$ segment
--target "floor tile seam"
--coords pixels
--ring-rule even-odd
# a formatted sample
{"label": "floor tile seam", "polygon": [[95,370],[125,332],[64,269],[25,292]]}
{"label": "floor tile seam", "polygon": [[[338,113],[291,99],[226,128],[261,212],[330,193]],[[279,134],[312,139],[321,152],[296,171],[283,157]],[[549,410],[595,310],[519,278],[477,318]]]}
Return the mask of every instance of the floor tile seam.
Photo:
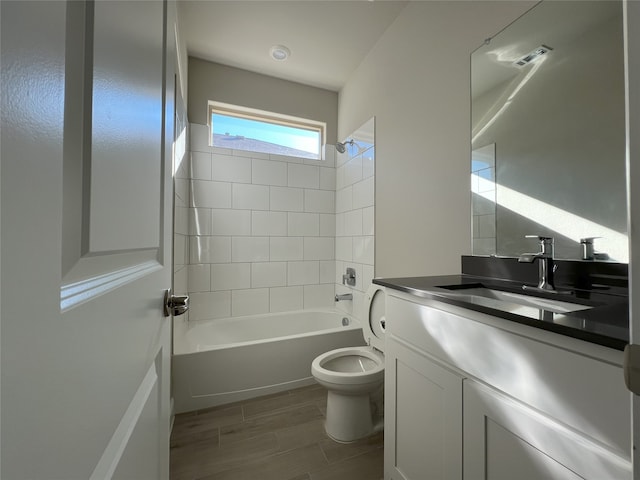
{"label": "floor tile seam", "polygon": [[[218,471],[215,475],[223,474],[227,472],[231,472],[234,470],[241,471],[245,469],[255,468],[259,463],[264,462],[271,462],[274,457],[281,456],[287,453],[291,453],[297,449],[307,448],[311,445],[305,445],[305,446],[287,450],[275,452],[267,455],[252,459],[243,463],[242,465]],[[209,477],[214,474],[208,474],[203,477],[194,477],[195,480],[205,479]],[[324,468],[330,466],[329,462],[321,467]],[[310,472],[302,472],[309,475],[310,475]],[[320,453],[322,450],[320,447]],[[325,459],[326,462],[326,456]]]}
{"label": "floor tile seam", "polygon": [[263,412],[246,416],[246,420],[249,420],[266,416],[278,414],[286,412],[288,410],[294,409],[305,406],[312,405],[319,409],[319,408],[315,401],[305,401],[303,402],[297,403],[282,407],[271,410],[266,410]]}
{"label": "floor tile seam", "polygon": [[[345,463],[356,459],[365,455],[370,454],[375,451],[382,448],[383,447],[378,447],[368,450],[364,451],[357,454],[341,458],[338,460],[333,462],[329,461],[329,465],[327,465],[333,467],[336,466],[340,466],[341,463]],[[324,448],[322,451],[323,451],[324,454]]]}
{"label": "floor tile seam", "polygon": [[281,416],[289,411],[292,414],[303,409],[305,407],[313,407],[320,415],[324,416],[320,408],[316,404],[310,403],[306,404],[296,405],[286,409],[275,411],[271,411],[267,412],[263,415],[255,416],[251,417],[240,423],[258,422],[272,416],[272,417]]}

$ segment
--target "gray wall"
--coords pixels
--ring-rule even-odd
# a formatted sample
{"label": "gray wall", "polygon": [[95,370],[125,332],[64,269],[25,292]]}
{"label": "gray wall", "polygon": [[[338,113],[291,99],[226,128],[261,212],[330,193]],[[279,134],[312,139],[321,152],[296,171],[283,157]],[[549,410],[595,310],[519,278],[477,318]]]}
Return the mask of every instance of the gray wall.
{"label": "gray wall", "polygon": [[340,138],[372,116],[376,116],[376,250],[375,254],[376,276],[428,275],[454,273],[460,271],[460,256],[471,252],[470,177],[470,52],[535,4],[531,1],[469,2],[429,2],[409,2],[340,92],[338,120]]}
{"label": "gray wall", "polygon": [[[309,86],[207,61],[189,56],[188,91],[188,114],[190,123],[207,124],[208,100],[221,102],[324,122],[327,126],[326,144],[336,144],[338,96],[336,92]],[[370,118],[366,117],[360,124]]]}

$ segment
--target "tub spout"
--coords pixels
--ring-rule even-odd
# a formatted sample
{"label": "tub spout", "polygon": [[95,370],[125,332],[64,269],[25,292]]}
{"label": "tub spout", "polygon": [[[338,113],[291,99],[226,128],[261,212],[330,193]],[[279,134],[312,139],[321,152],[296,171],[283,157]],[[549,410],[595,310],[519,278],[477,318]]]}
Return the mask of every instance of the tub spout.
{"label": "tub spout", "polygon": [[353,300],[353,295],[350,293],[346,293],[348,294],[336,294],[335,297],[335,301],[338,302],[342,300]]}

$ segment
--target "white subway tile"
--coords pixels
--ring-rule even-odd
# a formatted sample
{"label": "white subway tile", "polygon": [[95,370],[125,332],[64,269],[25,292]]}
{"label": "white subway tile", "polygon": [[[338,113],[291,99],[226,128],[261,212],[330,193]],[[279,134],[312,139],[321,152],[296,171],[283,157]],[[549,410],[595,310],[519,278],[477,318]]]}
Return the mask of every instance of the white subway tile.
{"label": "white subway tile", "polygon": [[345,176],[346,167],[343,165],[337,168],[336,169],[336,190],[340,190],[346,187]]}
{"label": "white subway tile", "polygon": [[336,223],[335,230],[336,228],[335,236],[337,237],[341,237],[346,236],[345,233],[345,219],[346,213],[340,213],[336,214]]}
{"label": "white subway tile", "polygon": [[256,262],[269,261],[269,237],[233,237],[232,242],[232,262]]}
{"label": "white subway tile", "polygon": [[325,190],[331,190],[336,191],[336,168],[330,168],[320,167],[320,189]]}
{"label": "white subway tile", "polygon": [[270,154],[269,159],[273,161],[279,161],[283,162],[290,163],[302,164],[304,161],[304,159],[300,157],[287,156],[285,155]]}
{"label": "white subway tile", "polygon": [[185,179],[189,180],[192,176],[191,171],[191,151],[186,151],[181,158],[176,158],[176,164],[174,167],[176,170],[175,174],[175,178]]}
{"label": "white subway tile", "polygon": [[304,260],[331,260],[335,259],[334,249],[335,245],[335,240],[331,237],[304,237]]}
{"label": "white subway tile", "polygon": [[244,150],[239,150],[235,149],[231,151],[234,156],[244,157],[248,157],[258,159],[269,159],[269,154],[259,152]]}
{"label": "white subway tile", "polygon": [[319,171],[319,167],[317,166],[290,163],[288,166],[288,186],[292,187],[307,188],[313,188],[318,189],[320,184]]}
{"label": "white subway tile", "polygon": [[232,316],[240,316],[267,313],[269,312],[269,288],[263,288],[261,289],[237,290],[232,291]]}
{"label": "white subway tile", "polygon": [[353,261],[353,237],[336,237],[336,249],[335,254],[337,260],[346,261]]}
{"label": "white subway tile", "polygon": [[336,150],[334,145],[326,144],[322,147],[322,158],[325,163],[325,167],[335,167],[336,163]]}
{"label": "white subway tile", "polygon": [[374,206],[375,177],[369,177],[353,185],[353,209]]}
{"label": "white subway tile", "polygon": [[246,289],[251,287],[251,263],[226,263],[224,264],[215,264],[211,265],[211,289],[215,291],[220,290],[225,290]]}
{"label": "white subway tile", "polygon": [[232,195],[233,199],[232,204],[234,209],[266,210],[269,210],[269,187],[261,185],[241,184],[235,183],[233,187]]}
{"label": "white subway tile", "polygon": [[279,287],[287,285],[287,262],[265,262],[263,263],[253,263],[251,273],[251,288],[270,287]]}
{"label": "white subway tile", "polygon": [[290,212],[288,215],[288,236],[319,236],[319,215],[316,213],[298,213]]}
{"label": "white subway tile", "polygon": [[238,236],[251,235],[251,210],[221,209],[213,209],[211,212],[211,233],[214,235],[221,235]]}
{"label": "white subway tile", "polygon": [[334,237],[336,234],[336,214],[319,214],[320,226],[320,230],[319,235],[322,236]]}
{"label": "white subway tile", "polygon": [[348,162],[350,158],[348,152],[340,153],[336,151],[336,167],[339,167],[338,168],[342,166]]}
{"label": "white subway tile", "polygon": [[174,243],[173,247],[174,257],[174,265],[184,265],[188,263],[189,259],[187,253],[188,251],[187,246],[188,236],[181,234],[174,234]]}
{"label": "white subway tile", "polygon": [[289,286],[296,285],[300,285],[319,284],[319,261],[303,261],[301,262],[288,262],[288,266],[287,277]]}
{"label": "white subway tile", "polygon": [[335,212],[335,191],[316,190],[306,189],[304,191],[304,212],[331,213]]}
{"label": "white subway tile", "polygon": [[178,294],[186,294],[189,292],[188,275],[188,270],[187,266],[183,265],[181,266],[177,266],[174,270],[173,283],[173,287],[174,291]]}
{"label": "white subway tile", "polygon": [[345,164],[346,169],[345,172],[345,176],[344,180],[346,185],[350,185],[354,184],[362,179],[362,157],[355,157]]}
{"label": "white subway tile", "polygon": [[211,173],[212,169],[211,158],[211,153],[205,152],[199,152],[195,151],[191,153],[191,177],[194,179],[207,180],[211,180]]}
{"label": "white subway tile", "polygon": [[361,237],[353,237],[353,261],[364,264],[370,265],[374,265],[374,236],[363,236]]}
{"label": "white subway tile", "polygon": [[211,290],[211,275],[210,264],[200,264],[196,265],[187,265],[188,275],[188,284],[189,292],[203,292]]}
{"label": "white subway tile", "polygon": [[335,274],[334,283],[338,285],[342,285],[342,272],[345,272],[345,270],[347,263],[339,260],[336,260],[335,265]]}
{"label": "white subway tile", "polygon": [[374,235],[375,229],[375,207],[367,207],[362,210],[362,215],[363,235]]}
{"label": "white subway tile", "polygon": [[333,307],[335,303],[335,288],[333,284],[325,284],[321,285],[304,285],[304,309],[318,308]]}
{"label": "white subway tile", "polygon": [[375,175],[375,146],[363,153],[362,159],[363,177],[364,178],[370,177]]}
{"label": "white subway tile", "polygon": [[319,261],[319,283],[323,284],[328,283],[335,284],[336,268],[336,262],[331,260],[332,261]]}
{"label": "white subway tile", "polygon": [[195,207],[216,208],[231,208],[231,183],[197,180],[193,180],[191,186],[191,206]]}
{"label": "white subway tile", "polygon": [[303,237],[270,237],[270,261],[295,261],[303,259]]}
{"label": "white subway tile", "polygon": [[240,183],[251,183],[251,158],[237,157],[229,155],[212,154],[212,180]]}
{"label": "white subway tile", "polygon": [[254,159],[252,161],[252,183],[257,184],[277,186],[287,186],[287,164],[284,162],[268,160]]}
{"label": "white subway tile", "polygon": [[209,263],[225,263],[231,261],[231,237],[191,236],[189,246],[190,264]]}
{"label": "white subway tile", "polygon": [[303,286],[293,286],[291,287],[286,287],[270,288],[270,312],[276,312],[302,310],[304,305],[303,300]]}
{"label": "white subway tile", "polygon": [[272,186],[270,189],[270,210],[275,211],[288,211],[299,212],[303,211],[304,203],[304,190],[299,188],[283,187]]}
{"label": "white subway tile", "polygon": [[191,151],[209,152],[211,151],[210,140],[210,130],[208,126],[199,124],[192,123],[190,126],[190,147]]}
{"label": "white subway tile", "polygon": [[190,293],[190,303],[189,318],[193,321],[217,318],[225,318],[231,316],[231,292],[227,291],[221,292]]}
{"label": "white subway tile", "polygon": [[349,186],[337,191],[336,192],[336,206],[335,213],[342,213],[353,209],[352,191],[352,187]]}
{"label": "white subway tile", "polygon": [[371,284],[374,277],[374,265],[362,265],[362,291],[366,292]]}
{"label": "white subway tile", "polygon": [[189,183],[190,185],[189,179],[175,178],[174,186],[175,200],[175,207],[188,207],[190,198],[189,189]]}
{"label": "white subway tile", "polygon": [[211,224],[211,209],[207,208],[190,208],[188,211],[189,217],[188,221],[189,229],[189,235],[199,235],[204,236],[211,235],[212,231]]}
{"label": "white subway tile", "polygon": [[189,235],[189,209],[187,208],[175,206],[174,233],[177,233],[185,235]]}
{"label": "white subway tile", "polygon": [[283,236],[287,235],[287,212],[274,212],[270,211],[266,212],[260,211],[254,211],[251,213],[252,235],[255,236]]}
{"label": "white subway tile", "polygon": [[362,227],[363,223],[362,210],[358,209],[359,210],[352,210],[345,213],[345,225],[345,229],[344,234],[347,236],[357,236],[362,235],[363,228]]}

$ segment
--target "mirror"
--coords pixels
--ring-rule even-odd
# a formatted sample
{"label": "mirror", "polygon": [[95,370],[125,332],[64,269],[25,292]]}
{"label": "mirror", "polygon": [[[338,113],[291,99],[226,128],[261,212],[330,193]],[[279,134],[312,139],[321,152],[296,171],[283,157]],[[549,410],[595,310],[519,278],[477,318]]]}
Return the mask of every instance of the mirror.
{"label": "mirror", "polygon": [[628,263],[625,163],[624,75],[622,5],[620,1],[542,1],[471,54],[472,102],[472,164],[471,168],[473,255],[517,256],[525,252],[537,252],[538,244],[524,235],[552,236],[555,240],[555,257],[561,259],[582,259],[581,238],[598,237],[594,242],[597,259]]}

